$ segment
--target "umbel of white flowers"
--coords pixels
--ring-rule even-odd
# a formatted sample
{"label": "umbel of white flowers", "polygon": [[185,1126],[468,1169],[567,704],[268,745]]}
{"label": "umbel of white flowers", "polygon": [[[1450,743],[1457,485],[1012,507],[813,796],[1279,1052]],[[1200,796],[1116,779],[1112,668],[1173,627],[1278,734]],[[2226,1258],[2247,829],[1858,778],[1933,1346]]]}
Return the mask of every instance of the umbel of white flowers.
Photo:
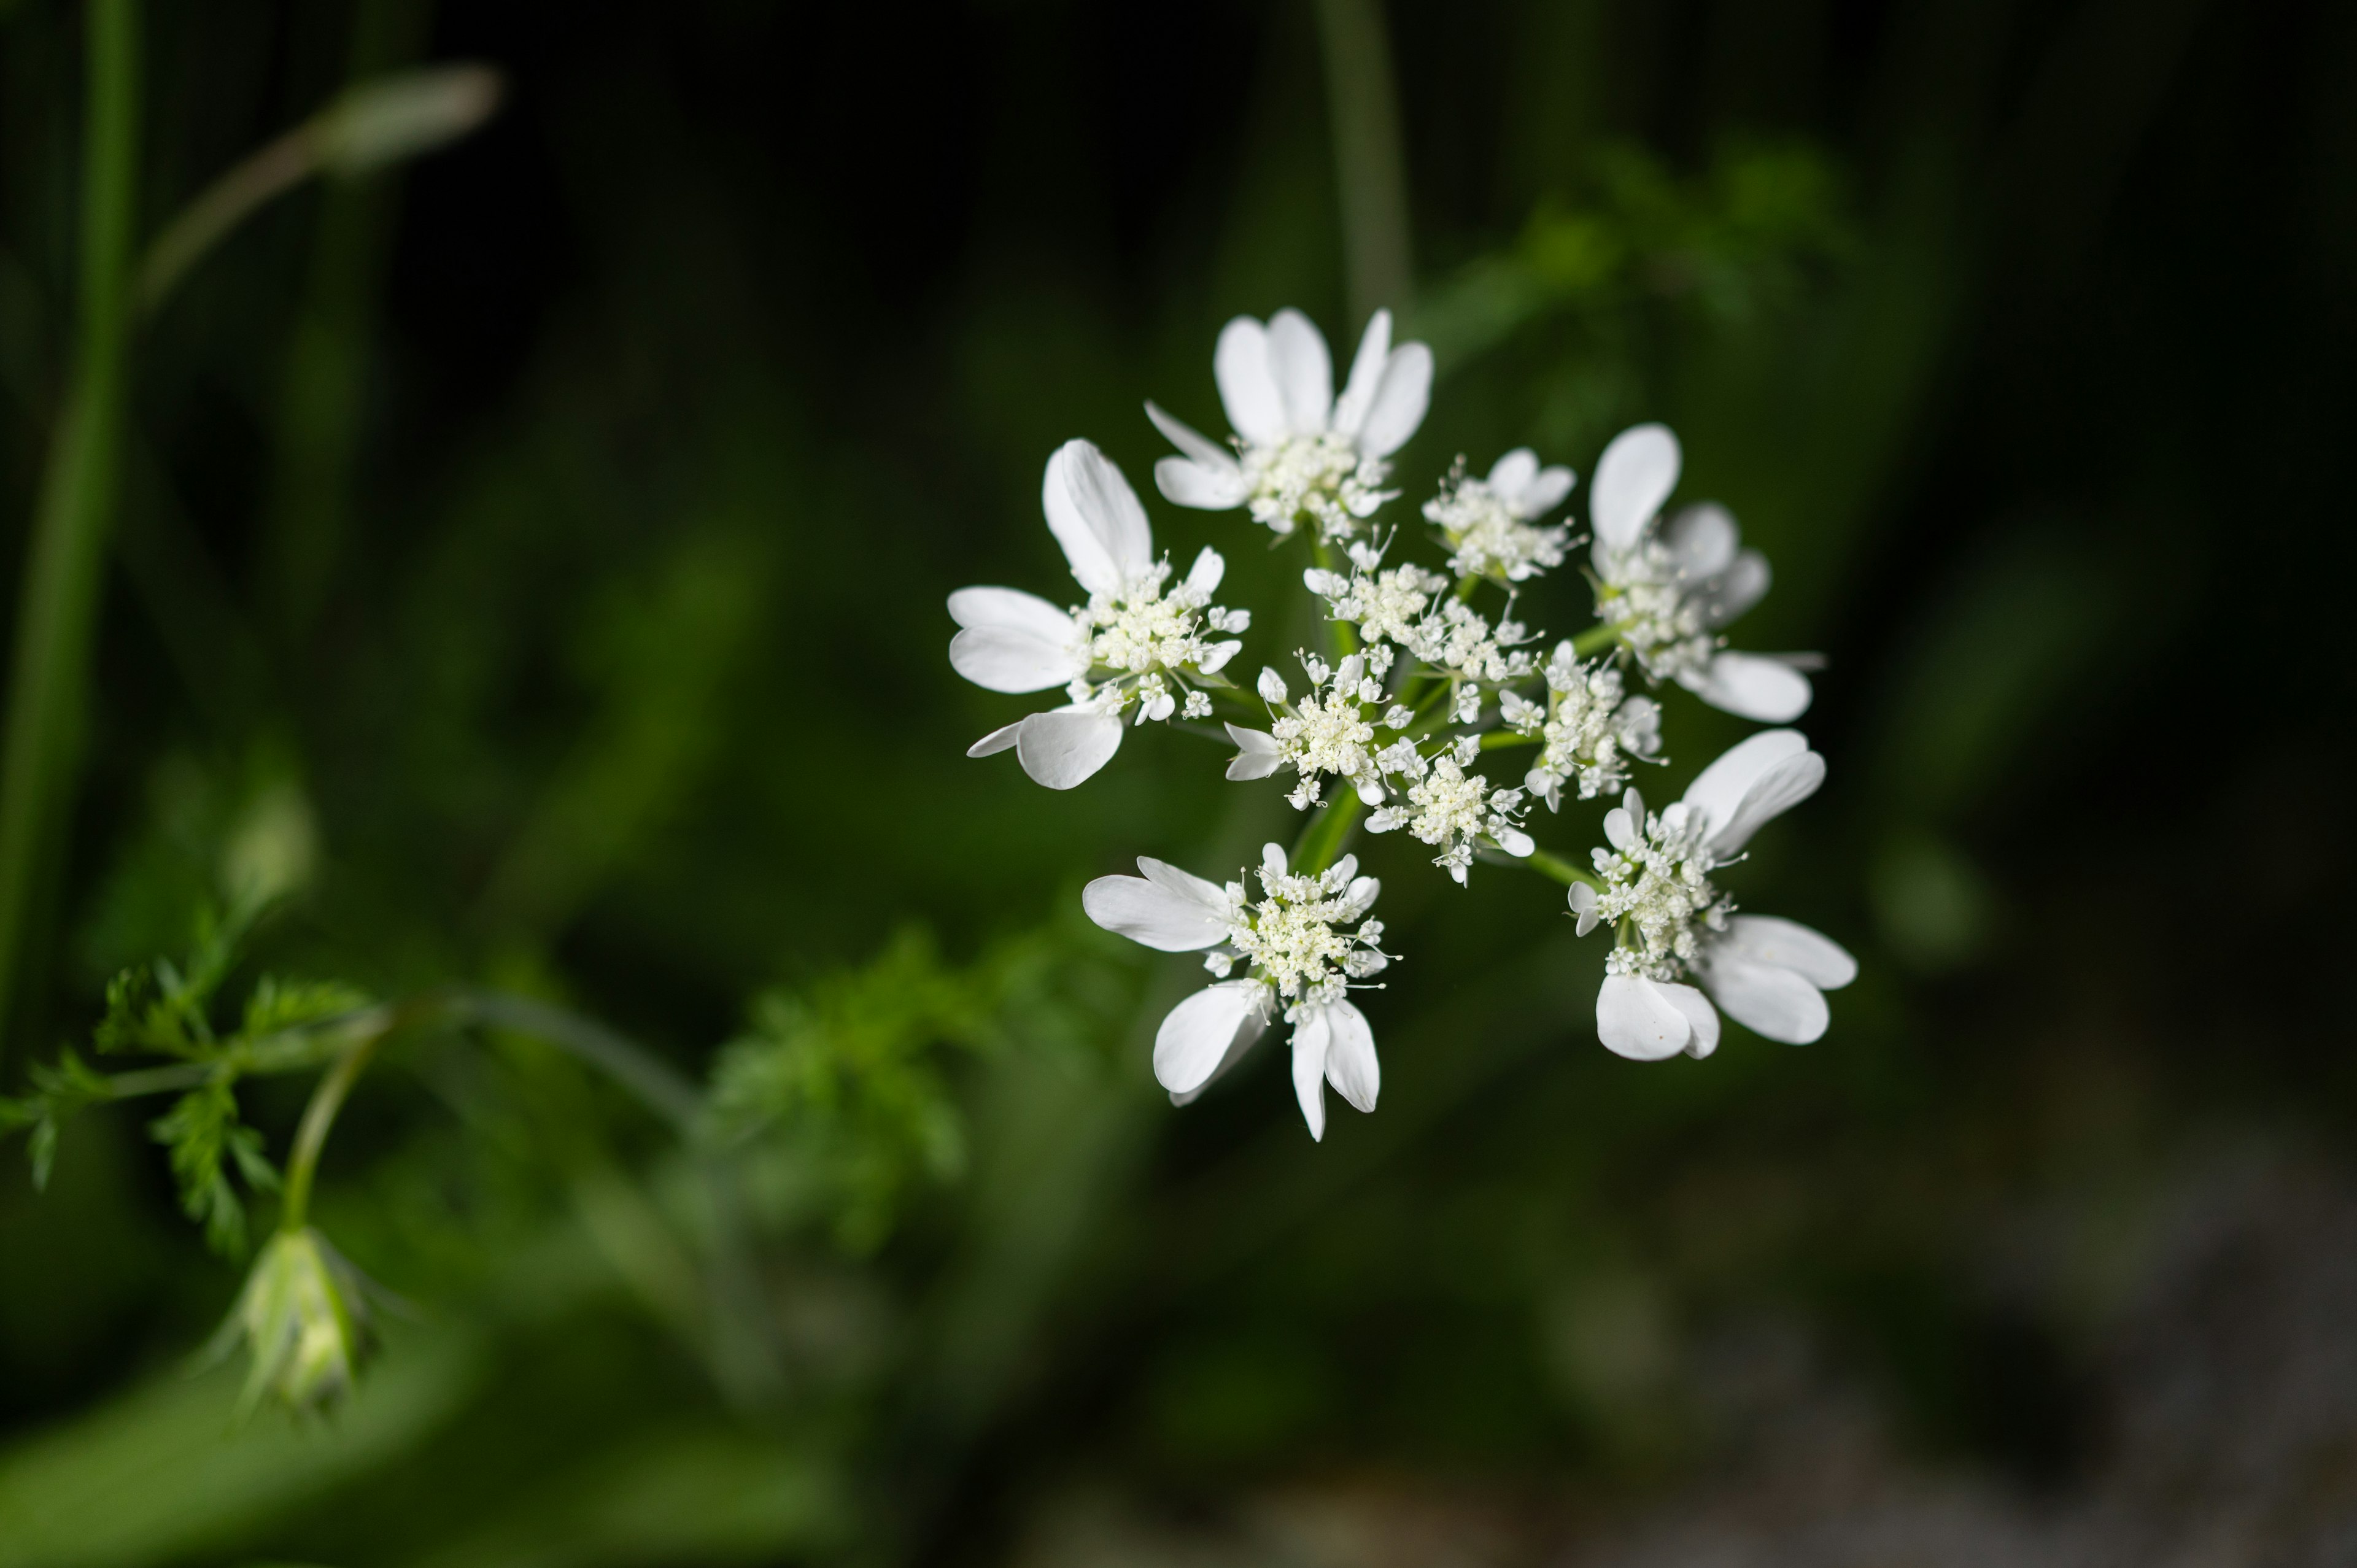
{"label": "umbel of white flowers", "polygon": [[1328,542],[1351,539],[1392,493],[1383,491],[1390,455],[1414,435],[1427,411],[1434,363],[1429,349],[1419,342],[1391,348],[1391,315],[1379,309],[1370,320],[1341,395],[1334,396],[1331,359],[1323,336],[1299,311],[1285,308],[1264,324],[1242,316],[1226,324],[1214,349],[1214,379],[1236,440],[1232,454],[1148,402],[1148,416],[1184,456],[1163,458],[1155,468],[1157,486],[1173,503],[1213,511],[1245,507],[1254,520],[1285,537],[1306,521]]}
{"label": "umbel of white flowers", "polygon": [[1789,723],[1806,710],[1813,696],[1810,682],[1792,661],[1723,650],[1717,633],[1765,596],[1771,578],[1765,556],[1739,549],[1739,527],[1727,509],[1708,503],[1685,508],[1663,524],[1657,514],[1676,486],[1683,457],[1674,433],[1659,424],[1636,426],[1616,437],[1598,460],[1590,503],[1598,615],[1651,679],[1673,679],[1717,708],[1763,723]]}
{"label": "umbel of white flowers", "polygon": [[[1460,886],[1477,861],[1530,865],[1566,884],[1581,936],[1606,923],[1616,933],[1596,1012],[1602,1043],[1640,1060],[1714,1050],[1723,1012],[1773,1040],[1806,1043],[1826,1029],[1825,991],[1848,983],[1857,966],[1835,942],[1792,922],[1739,913],[1713,883],[1762,822],[1816,790],[1825,766],[1796,731],[1774,729],[1732,748],[1659,814],[1629,784],[1641,766],[1663,764],[1664,686],[1758,723],[1789,724],[1810,706],[1813,656],[1749,654],[1727,648],[1724,629],[1767,593],[1771,573],[1724,508],[1704,501],[1665,512],[1682,475],[1679,442],[1660,424],[1625,430],[1600,454],[1588,492],[1589,540],[1555,514],[1577,485],[1572,470],[1517,447],[1479,474],[1459,456],[1413,529],[1384,521],[1392,458],[1426,415],[1434,362],[1423,344],[1393,345],[1388,315],[1371,319],[1338,397],[1327,341],[1304,315],[1290,309],[1227,323],[1211,367],[1232,435],[1212,441],[1148,402],[1146,414],[1179,450],[1155,467],[1161,496],[1186,508],[1244,511],[1280,543],[1299,538],[1314,557],[1300,576],[1330,628],[1330,650],[1293,649],[1243,690],[1228,675],[1251,618],[1212,604],[1224,564],[1205,548],[1181,579],[1156,551],[1145,510],[1119,470],[1087,441],[1068,442],[1048,462],[1042,509],[1086,601],[1067,608],[1010,587],[968,587],[951,596],[952,666],[975,683],[1005,693],[1063,690],[1063,703],[992,731],[969,755],[1013,749],[1032,779],[1071,789],[1108,763],[1127,728],[1152,720],[1236,745],[1226,777],[1246,782],[1288,773],[1285,797],[1297,811],[1326,811],[1299,865],[1271,844],[1256,875],[1220,886],[1146,858],[1139,876],[1099,878],[1083,900],[1097,923],[1164,950],[1203,950],[1215,981],[1173,1010],[1157,1036],[1157,1077],[1182,1104],[1232,1066],[1279,1015],[1291,1026],[1295,1087],[1312,1134],[1323,1134],[1325,1085],[1372,1111],[1379,1080],[1371,1028],[1346,993],[1384,968],[1372,880],[1338,854],[1352,825],[1416,840]],[[1587,542],[1597,624],[1555,643],[1517,618],[1518,595]],[[1529,806],[1614,798],[1590,872],[1539,850]],[[1440,553],[1446,570],[1402,558],[1419,536]]]}
{"label": "umbel of white flowers", "polygon": [[[1382,922],[1365,918],[1381,891],[1377,878],[1357,875],[1355,857],[1347,856],[1322,872],[1292,874],[1283,846],[1266,843],[1258,875],[1262,897],[1252,899],[1244,878],[1221,886],[1152,858],[1137,859],[1143,877],[1105,876],[1087,885],[1083,908],[1098,925],[1161,951],[1207,950],[1206,968],[1219,980],[1175,1006],[1157,1031],[1153,1060],[1157,1079],[1178,1105],[1188,1103],[1242,1058],[1278,1014],[1292,1026],[1292,1076],[1298,1102],[1312,1136],[1321,1140],[1325,1125],[1323,1087],[1329,1083],[1357,1110],[1373,1111],[1381,1084],[1371,1026],[1346,994],[1351,984],[1381,972],[1390,961],[1380,950]],[[1247,970],[1243,978],[1225,979],[1240,963]]]}
{"label": "umbel of white flowers", "polygon": [[1574,883],[1567,898],[1583,938],[1599,924],[1614,925],[1619,935],[1596,1004],[1599,1039],[1616,1053],[1639,1060],[1711,1054],[1720,1036],[1717,1004],[1767,1038],[1799,1045],[1819,1039],[1830,1023],[1823,991],[1846,986],[1857,974],[1855,961],[1832,940],[1787,919],[1738,914],[1709,880],[1710,873],[1734,860],[1761,825],[1814,793],[1824,779],[1824,761],[1797,731],[1763,731],[1725,753],[1695,779],[1680,800],[1652,815],[1635,789],[1603,821],[1609,845],[1592,852],[1598,884]]}
{"label": "umbel of white flowers", "polygon": [[968,587],[950,596],[949,612],[962,628],[951,643],[950,660],[959,674],[992,691],[1021,693],[1064,686],[1068,703],[993,731],[968,749],[971,757],[1015,748],[1028,775],[1049,788],[1071,789],[1100,770],[1120,746],[1125,709],[1138,722],[1168,720],[1181,708],[1188,718],[1208,717],[1212,706],[1203,691],[1243,644],[1211,637],[1247,629],[1250,615],[1210,605],[1225,570],[1222,556],[1206,547],[1178,587],[1168,588],[1169,563],[1154,557],[1149,521],[1120,470],[1092,444],[1077,439],[1058,449],[1047,464],[1042,498],[1047,521],[1088,602],[1067,610],[1028,593],[1005,587]]}

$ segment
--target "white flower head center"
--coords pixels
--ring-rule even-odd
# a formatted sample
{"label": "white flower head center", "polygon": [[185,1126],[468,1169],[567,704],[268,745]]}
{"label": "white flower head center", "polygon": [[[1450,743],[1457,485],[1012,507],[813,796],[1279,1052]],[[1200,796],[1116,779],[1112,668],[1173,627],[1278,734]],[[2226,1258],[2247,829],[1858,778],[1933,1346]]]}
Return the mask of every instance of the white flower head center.
{"label": "white flower head center", "polygon": [[1541,526],[1523,519],[1485,480],[1465,477],[1459,461],[1437,496],[1423,507],[1424,516],[1438,527],[1452,553],[1448,566],[1459,576],[1487,575],[1510,583],[1522,583],[1562,564],[1570,541],[1570,529],[1564,525]]}
{"label": "white flower head center", "polygon": [[1704,602],[1683,579],[1679,563],[1668,545],[1649,530],[1631,549],[1610,553],[1603,564],[1597,588],[1597,612],[1652,680],[1674,679],[1697,674],[1706,667],[1720,639],[1711,631]]}
{"label": "white flower head center", "polygon": [[[1206,634],[1245,630],[1250,623],[1250,612],[1215,607],[1209,602],[1224,570],[1218,554],[1206,550],[1185,579],[1165,591],[1172,572],[1168,558],[1157,563],[1146,576],[1118,590],[1096,592],[1071,614],[1093,676],[1072,682],[1068,693],[1075,703],[1093,703],[1102,711],[1118,714],[1136,700],[1142,718],[1167,718],[1176,704],[1170,685],[1186,689],[1186,677],[1216,674],[1243,645]],[[1208,710],[1208,700],[1188,689],[1189,713]]]}
{"label": "white flower head center", "polygon": [[1320,538],[1330,542],[1349,539],[1394,493],[1382,490],[1390,466],[1381,458],[1361,454],[1352,437],[1338,431],[1290,435],[1267,444],[1238,441],[1239,456],[1247,487],[1246,503],[1251,516],[1280,536],[1289,536],[1304,519],[1317,526]]}
{"label": "white flower head center", "polygon": [[1589,800],[1623,787],[1631,758],[1657,761],[1660,745],[1660,708],[1647,697],[1626,697],[1621,673],[1610,661],[1582,662],[1567,643],[1559,646],[1547,669],[1548,703],[1544,711],[1526,703],[1508,712],[1509,722],[1526,734],[1535,733],[1543,744],[1542,755],[1525,779],[1526,786],[1555,808],[1566,785],[1575,786],[1577,799]]}
{"label": "white flower head center", "polygon": [[1264,896],[1256,902],[1247,901],[1244,882],[1228,885],[1239,915],[1229,943],[1290,1005],[1317,1005],[1341,1000],[1351,982],[1379,972],[1389,961],[1380,950],[1383,922],[1363,919],[1380,890],[1375,879],[1357,876],[1355,857],[1347,856],[1322,873],[1293,874],[1286,871],[1282,852],[1272,846],[1257,874]]}
{"label": "white flower head center", "polygon": [[1611,844],[1593,851],[1593,867],[1603,885],[1593,904],[1598,919],[1620,925],[1620,941],[1607,960],[1608,973],[1637,975],[1652,981],[1677,981],[1691,972],[1711,934],[1723,930],[1735,907],[1707,879],[1716,863],[1705,843],[1706,824],[1680,801],[1649,816],[1636,789],[1625,795],[1623,807],[1608,814],[1605,827]]}
{"label": "white flower head center", "polygon": [[1371,708],[1383,698],[1380,679],[1369,672],[1369,660],[1354,654],[1331,670],[1314,657],[1303,660],[1311,682],[1308,693],[1273,722],[1271,732],[1279,747],[1283,761],[1296,768],[1300,781],[1288,798],[1297,810],[1318,803],[1322,790],[1321,775],[1333,774],[1355,782],[1372,783],[1377,774],[1371,749],[1377,736]]}

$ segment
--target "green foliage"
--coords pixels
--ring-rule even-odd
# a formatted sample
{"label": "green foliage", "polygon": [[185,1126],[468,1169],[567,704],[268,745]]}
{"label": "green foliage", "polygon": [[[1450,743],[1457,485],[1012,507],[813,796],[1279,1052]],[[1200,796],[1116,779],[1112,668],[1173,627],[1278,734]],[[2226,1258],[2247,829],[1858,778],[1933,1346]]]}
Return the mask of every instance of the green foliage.
{"label": "green foliage", "polygon": [[151,1136],[167,1146],[185,1214],[202,1226],[209,1246],[225,1256],[242,1251],[246,1239],[245,1211],[225,1168],[232,1163],[249,1186],[258,1190],[275,1190],[279,1184],[276,1171],[263,1153],[261,1133],[241,1122],[231,1077],[217,1076],[181,1098],[166,1115],[150,1123]]}
{"label": "green foliage", "polygon": [[723,1048],[714,1070],[711,1116],[714,1133],[725,1144],[748,1151],[759,1191],[773,1213],[788,1219],[813,1212],[828,1220],[840,1245],[856,1251],[869,1251],[882,1240],[914,1187],[952,1179],[964,1167],[965,1142],[942,1062],[947,1048],[974,1049],[996,1039],[990,977],[946,968],[928,936],[905,930],[871,964],[793,989],[771,990],[754,1000],[748,1033]]}

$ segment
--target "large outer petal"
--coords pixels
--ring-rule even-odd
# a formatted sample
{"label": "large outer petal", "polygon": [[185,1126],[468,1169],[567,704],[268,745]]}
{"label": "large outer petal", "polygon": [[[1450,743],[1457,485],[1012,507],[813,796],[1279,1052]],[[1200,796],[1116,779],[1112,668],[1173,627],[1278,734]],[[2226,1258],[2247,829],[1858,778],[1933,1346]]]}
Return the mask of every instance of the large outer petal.
{"label": "large outer petal", "polygon": [[949,659],[959,674],[987,689],[1006,693],[1025,693],[1062,685],[1086,671],[1086,662],[1071,614],[1038,596],[1004,587],[971,587],[953,593],[947,603],[951,614],[963,628],[952,641]]}
{"label": "large outer petal", "polygon": [[1238,316],[1222,328],[1215,347],[1214,375],[1222,403],[1232,429],[1251,444],[1277,442],[1287,433],[1283,397],[1272,364],[1266,330],[1257,319]]}
{"label": "large outer petal", "polygon": [[1154,470],[1157,489],[1169,502],[1197,510],[1227,510],[1243,504],[1249,493],[1249,485],[1240,467],[1232,461],[1220,466],[1177,456],[1167,456],[1157,460]]}
{"label": "large outer petal", "polygon": [[1767,1038],[1788,1044],[1808,1044],[1822,1036],[1829,1024],[1829,1009],[1819,988],[1797,972],[1778,964],[1756,962],[1723,949],[1713,953],[1699,975],[1709,993],[1728,1015]]}
{"label": "large outer petal", "polygon": [[966,754],[969,757],[980,757],[993,755],[1017,746],[1024,719],[992,731],[968,747]]}
{"label": "large outer petal", "polygon": [[1145,510],[1121,471],[1091,443],[1077,439],[1066,443],[1049,458],[1043,484],[1043,505],[1049,529],[1064,550],[1075,578],[1090,592],[1117,593],[1144,577],[1152,565],[1152,539]]}
{"label": "large outer petal", "polygon": [[1427,413],[1435,364],[1429,349],[1420,342],[1411,342],[1390,353],[1368,412],[1355,436],[1361,453],[1378,457],[1387,457],[1413,435]]}
{"label": "large outer petal", "polygon": [[1202,1088],[1228,1059],[1232,1047],[1265,1029],[1268,1020],[1268,986],[1260,981],[1242,980],[1214,983],[1180,1002],[1166,1017],[1157,1032],[1152,1062],[1157,1081],[1174,1095],[1191,1094]]}
{"label": "large outer petal", "polygon": [[1813,929],[1781,918],[1754,915],[1734,915],[1726,932],[1719,940],[1721,949],[1752,961],[1775,964],[1793,971],[1822,990],[1840,989],[1856,980],[1857,962],[1842,946]]}
{"label": "large outer petal", "polygon": [[1692,1038],[1692,1026],[1684,1013],[1650,981],[1631,975],[1608,975],[1600,985],[1597,1005],[1598,1037],[1608,1049],[1632,1060],[1662,1060],[1682,1052]]}
{"label": "large outer petal", "polygon": [[1682,580],[1697,585],[1724,573],[1736,560],[1739,542],[1739,528],[1730,510],[1713,501],[1683,508],[1664,523],[1662,537],[1676,562]]}
{"label": "large outer petal", "polygon": [[1314,1141],[1321,1141],[1325,1124],[1323,1089],[1332,1029],[1326,1007],[1310,1007],[1302,1009],[1293,1030],[1291,1072],[1298,1103]]}
{"label": "large outer petal", "polygon": [[1225,726],[1230,736],[1239,746],[1239,752],[1229,763],[1225,777],[1232,781],[1257,779],[1273,774],[1283,762],[1282,746],[1270,734],[1237,725],[1230,721]]}
{"label": "large outer petal", "polygon": [[1701,585],[1697,592],[1708,625],[1714,628],[1725,627],[1759,602],[1770,589],[1772,575],[1767,558],[1756,550],[1741,550],[1723,573]]}
{"label": "large outer petal", "polygon": [[1665,425],[1647,423],[1623,432],[1611,442],[1600,456],[1591,480],[1590,513],[1598,549],[1616,552],[1630,548],[1674,489],[1683,461],[1676,437]]}
{"label": "large outer petal", "polygon": [[1748,789],[1772,766],[1810,750],[1806,737],[1798,730],[1778,729],[1757,733],[1719,756],[1684,790],[1683,800],[1716,827],[1729,822]]}
{"label": "large outer petal", "polygon": [[1032,779],[1050,789],[1074,788],[1103,767],[1118,748],[1124,728],[1119,717],[1079,710],[1060,709],[1032,715],[1021,723],[1017,741],[1018,759]]}
{"label": "large outer petal", "polygon": [[1332,412],[1332,429],[1356,438],[1363,425],[1389,360],[1392,319],[1388,310],[1377,309],[1369,319],[1344,388]]}
{"label": "large outer petal", "polygon": [[1326,1005],[1329,1033],[1325,1067],[1326,1079],[1345,1100],[1362,1113],[1374,1112],[1380,1090],[1380,1068],[1371,1026],[1362,1013],[1346,999]]}
{"label": "large outer petal", "polygon": [[1757,722],[1784,725],[1806,712],[1813,699],[1813,686],[1806,674],[1781,660],[1731,650],[1721,650],[1696,674],[1680,677],[1680,682],[1712,707]]}
{"label": "large outer petal", "polygon": [[1083,890],[1083,908],[1089,918],[1100,927],[1161,951],[1198,950],[1214,946],[1229,934],[1224,911],[1151,880],[1114,875],[1091,881]]}
{"label": "large outer petal", "polygon": [[1825,777],[1825,759],[1811,750],[1775,764],[1754,779],[1738,804],[1731,819],[1723,823],[1714,822],[1706,844],[1722,863],[1739,852],[1761,825],[1814,794]]}
{"label": "large outer petal", "polygon": [[1685,1017],[1693,1033],[1684,1048],[1685,1054],[1697,1059],[1706,1058],[1714,1053],[1719,1042],[1721,1032],[1719,1016],[1707,997],[1694,986],[1674,983],[1652,983],[1656,992]]}
{"label": "large outer petal", "polygon": [[1326,431],[1333,404],[1332,365],[1327,344],[1317,328],[1298,309],[1286,308],[1273,315],[1266,328],[1270,368],[1275,375],[1290,431],[1299,435],[1315,435]]}

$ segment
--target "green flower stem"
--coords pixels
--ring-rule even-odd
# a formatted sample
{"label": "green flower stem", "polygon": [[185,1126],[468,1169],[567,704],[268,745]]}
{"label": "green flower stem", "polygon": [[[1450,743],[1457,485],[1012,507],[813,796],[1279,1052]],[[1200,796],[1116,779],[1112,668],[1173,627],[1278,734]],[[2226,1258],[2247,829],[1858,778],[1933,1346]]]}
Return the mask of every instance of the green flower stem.
{"label": "green flower stem", "polygon": [[1595,875],[1546,851],[1537,850],[1522,862],[1541,875],[1567,886],[1575,883],[1581,883],[1601,890],[1602,885]]}
{"label": "green flower stem", "polygon": [[1526,736],[1512,730],[1498,730],[1482,735],[1480,741],[1480,749],[1487,751],[1537,745],[1540,739],[1538,736]]}
{"label": "green flower stem", "polygon": [[1342,782],[1338,794],[1302,833],[1291,858],[1290,870],[1298,875],[1311,875],[1324,871],[1340,858],[1340,853],[1364,806],[1357,792]]}
{"label": "green flower stem", "polygon": [[1348,286],[1354,318],[1363,320],[1378,307],[1405,308],[1413,286],[1405,156],[1389,44],[1382,6],[1374,0],[1319,0],[1316,6],[1324,57]]}
{"label": "green flower stem", "polygon": [[395,1010],[382,1010],[377,1026],[366,1029],[350,1041],[317,1086],[303,1113],[286,1173],[281,1232],[291,1235],[303,1231],[307,1222],[307,1206],[317,1163],[330,1129],[353,1084],[397,1021]]}
{"label": "green flower stem", "polygon": [[[1330,634],[1338,660],[1358,650],[1356,628],[1350,621],[1329,618]],[[1312,539],[1313,557],[1318,568],[1330,572],[1337,570],[1337,555],[1331,545],[1321,536]]]}
{"label": "green flower stem", "polygon": [[1571,639],[1575,654],[1583,659],[1612,647],[1619,640],[1617,629],[1610,626],[1598,624]]}
{"label": "green flower stem", "polygon": [[459,991],[443,993],[452,1021],[474,1022],[525,1034],[553,1045],[606,1074],[680,1133],[688,1133],[701,1117],[705,1097],[701,1087],[627,1038],[596,1022],[531,998],[491,991]]}
{"label": "green flower stem", "polygon": [[140,70],[139,16],[135,0],[88,0],[86,10],[88,79],[83,166],[78,342],[69,386],[53,435],[23,581],[5,733],[0,738],[0,1028],[8,1022],[36,896],[47,861],[63,839],[106,542],[117,503],[126,379],[127,301],[136,204]]}

